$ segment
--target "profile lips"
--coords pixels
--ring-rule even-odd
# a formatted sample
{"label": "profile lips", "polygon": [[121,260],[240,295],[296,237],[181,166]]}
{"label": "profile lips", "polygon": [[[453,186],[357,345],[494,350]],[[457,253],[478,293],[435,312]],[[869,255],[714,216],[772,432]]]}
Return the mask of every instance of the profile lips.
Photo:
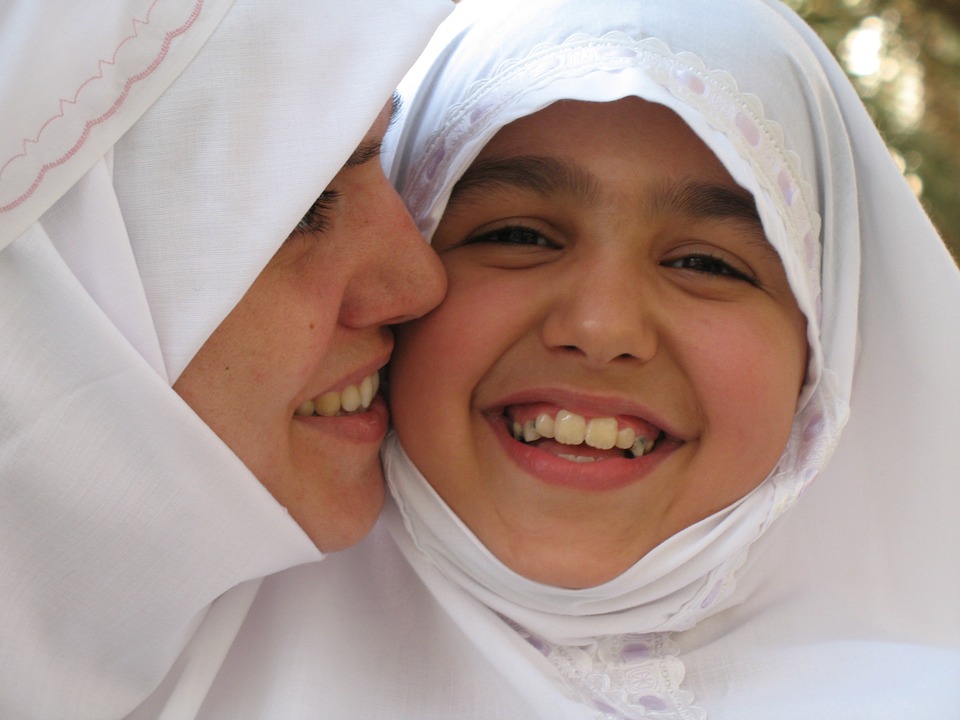
{"label": "profile lips", "polygon": [[341,391],[333,391],[303,402],[294,412],[295,416],[308,417],[334,417],[349,414],[369,408],[379,389],[380,381],[379,370],[366,377],[358,385],[349,385]]}

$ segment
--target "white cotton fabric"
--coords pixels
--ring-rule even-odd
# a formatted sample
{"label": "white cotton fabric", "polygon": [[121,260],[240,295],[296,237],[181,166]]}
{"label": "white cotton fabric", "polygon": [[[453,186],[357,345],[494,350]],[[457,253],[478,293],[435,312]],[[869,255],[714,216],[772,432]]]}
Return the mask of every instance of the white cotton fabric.
{"label": "white cotton fabric", "polygon": [[526,0],[462,0],[402,90],[406,99],[395,173],[421,227],[430,234],[453,184],[485,141],[504,123],[560,98],[610,99],[633,93],[667,104],[683,116],[757,199],[767,232],[783,258],[793,287],[811,323],[812,363],[794,435],[779,467],[754,494],[665,542],[622,576],[596,588],[568,592],[529,582],[505,569],[469,533],[416,472],[392,438],[383,454],[395,497],[371,536],[351,549],[264,579],[201,711],[206,720],[272,717],[266,710],[281,704],[339,720],[633,720],[891,720],[960,717],[960,524],[955,520],[960,502],[960,380],[960,279],[956,268],[901,176],[842,71],[809,29],[780,4],[761,0]]}
{"label": "white cotton fabric", "polygon": [[[318,550],[246,468],[170,387],[360,141],[450,5],[449,0],[285,0],[279,4],[244,0],[126,0],[92,3],[22,0],[0,8],[0,309],[0,701],[0,717],[16,720],[194,718],[265,576],[322,558]],[[287,710],[282,698],[259,714],[234,717],[313,717]]]}
{"label": "white cotton fabric", "polygon": [[[683,118],[755,197],[768,238],[778,251],[808,325],[811,363],[791,438],[779,465],[761,486],[734,505],[670,538],[621,576],[599,587],[575,591],[546,587],[519,577],[497,561],[442,503],[392,439],[384,453],[395,502],[385,518],[390,533],[426,588],[464,635],[459,650],[502,672],[502,685],[523,696],[528,709],[496,717],[711,718],[759,719],[960,717],[960,448],[956,441],[960,425],[960,275],[836,62],[808,27],[784,6],[771,0],[672,1],[466,0],[443,28],[408,83],[413,89],[393,168],[396,182],[424,233],[432,234],[456,180],[500,127],[560,99],[608,101],[632,94],[668,106]],[[560,709],[566,697],[580,705],[580,712]],[[450,646],[422,650],[451,654]]]}

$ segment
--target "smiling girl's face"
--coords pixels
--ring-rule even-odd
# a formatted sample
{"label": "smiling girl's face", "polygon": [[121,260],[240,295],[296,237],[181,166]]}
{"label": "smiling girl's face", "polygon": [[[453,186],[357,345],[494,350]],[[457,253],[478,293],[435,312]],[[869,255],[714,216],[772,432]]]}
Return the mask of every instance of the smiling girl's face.
{"label": "smiling girl's face", "polygon": [[453,510],[502,562],[531,579],[564,587],[585,587],[611,580],[668,537],[730,504],[761,483],[778,461],[789,434],[806,367],[805,324],[775,250],[766,241],[750,194],[740,188],[703,142],[671,110],[633,97],[610,103],[561,102],[502,128],[457,184],[433,241],[449,276],[449,292],[438,310],[403,328],[391,366],[391,402],[397,432],[410,457]]}

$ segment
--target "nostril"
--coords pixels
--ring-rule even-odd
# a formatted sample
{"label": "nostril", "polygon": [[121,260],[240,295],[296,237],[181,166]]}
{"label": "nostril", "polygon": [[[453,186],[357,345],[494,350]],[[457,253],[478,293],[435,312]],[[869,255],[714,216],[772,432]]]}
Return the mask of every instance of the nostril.
{"label": "nostril", "polygon": [[[580,347],[574,344],[560,345],[557,349],[564,352],[572,352],[587,355],[588,353]],[[613,360],[629,360],[634,359],[638,356],[628,352],[624,352],[611,358]]]}

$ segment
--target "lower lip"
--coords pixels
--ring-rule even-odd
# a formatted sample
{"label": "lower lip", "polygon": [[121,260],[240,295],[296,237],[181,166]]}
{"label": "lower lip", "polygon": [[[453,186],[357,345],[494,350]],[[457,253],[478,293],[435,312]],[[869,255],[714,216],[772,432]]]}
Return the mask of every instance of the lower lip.
{"label": "lower lip", "polygon": [[487,419],[498,441],[508,456],[521,470],[546,484],[591,492],[598,492],[614,490],[642,481],[652,473],[679,445],[673,442],[660,443],[650,454],[637,458],[615,458],[583,463],[567,460],[533,446],[515,440],[507,428],[505,420],[501,415],[487,417]]}
{"label": "lower lip", "polygon": [[294,416],[295,421],[303,423],[310,428],[334,435],[340,440],[347,442],[360,443],[380,443],[385,436],[389,422],[389,416],[386,404],[382,396],[377,394],[366,411],[330,417],[318,416]]}

